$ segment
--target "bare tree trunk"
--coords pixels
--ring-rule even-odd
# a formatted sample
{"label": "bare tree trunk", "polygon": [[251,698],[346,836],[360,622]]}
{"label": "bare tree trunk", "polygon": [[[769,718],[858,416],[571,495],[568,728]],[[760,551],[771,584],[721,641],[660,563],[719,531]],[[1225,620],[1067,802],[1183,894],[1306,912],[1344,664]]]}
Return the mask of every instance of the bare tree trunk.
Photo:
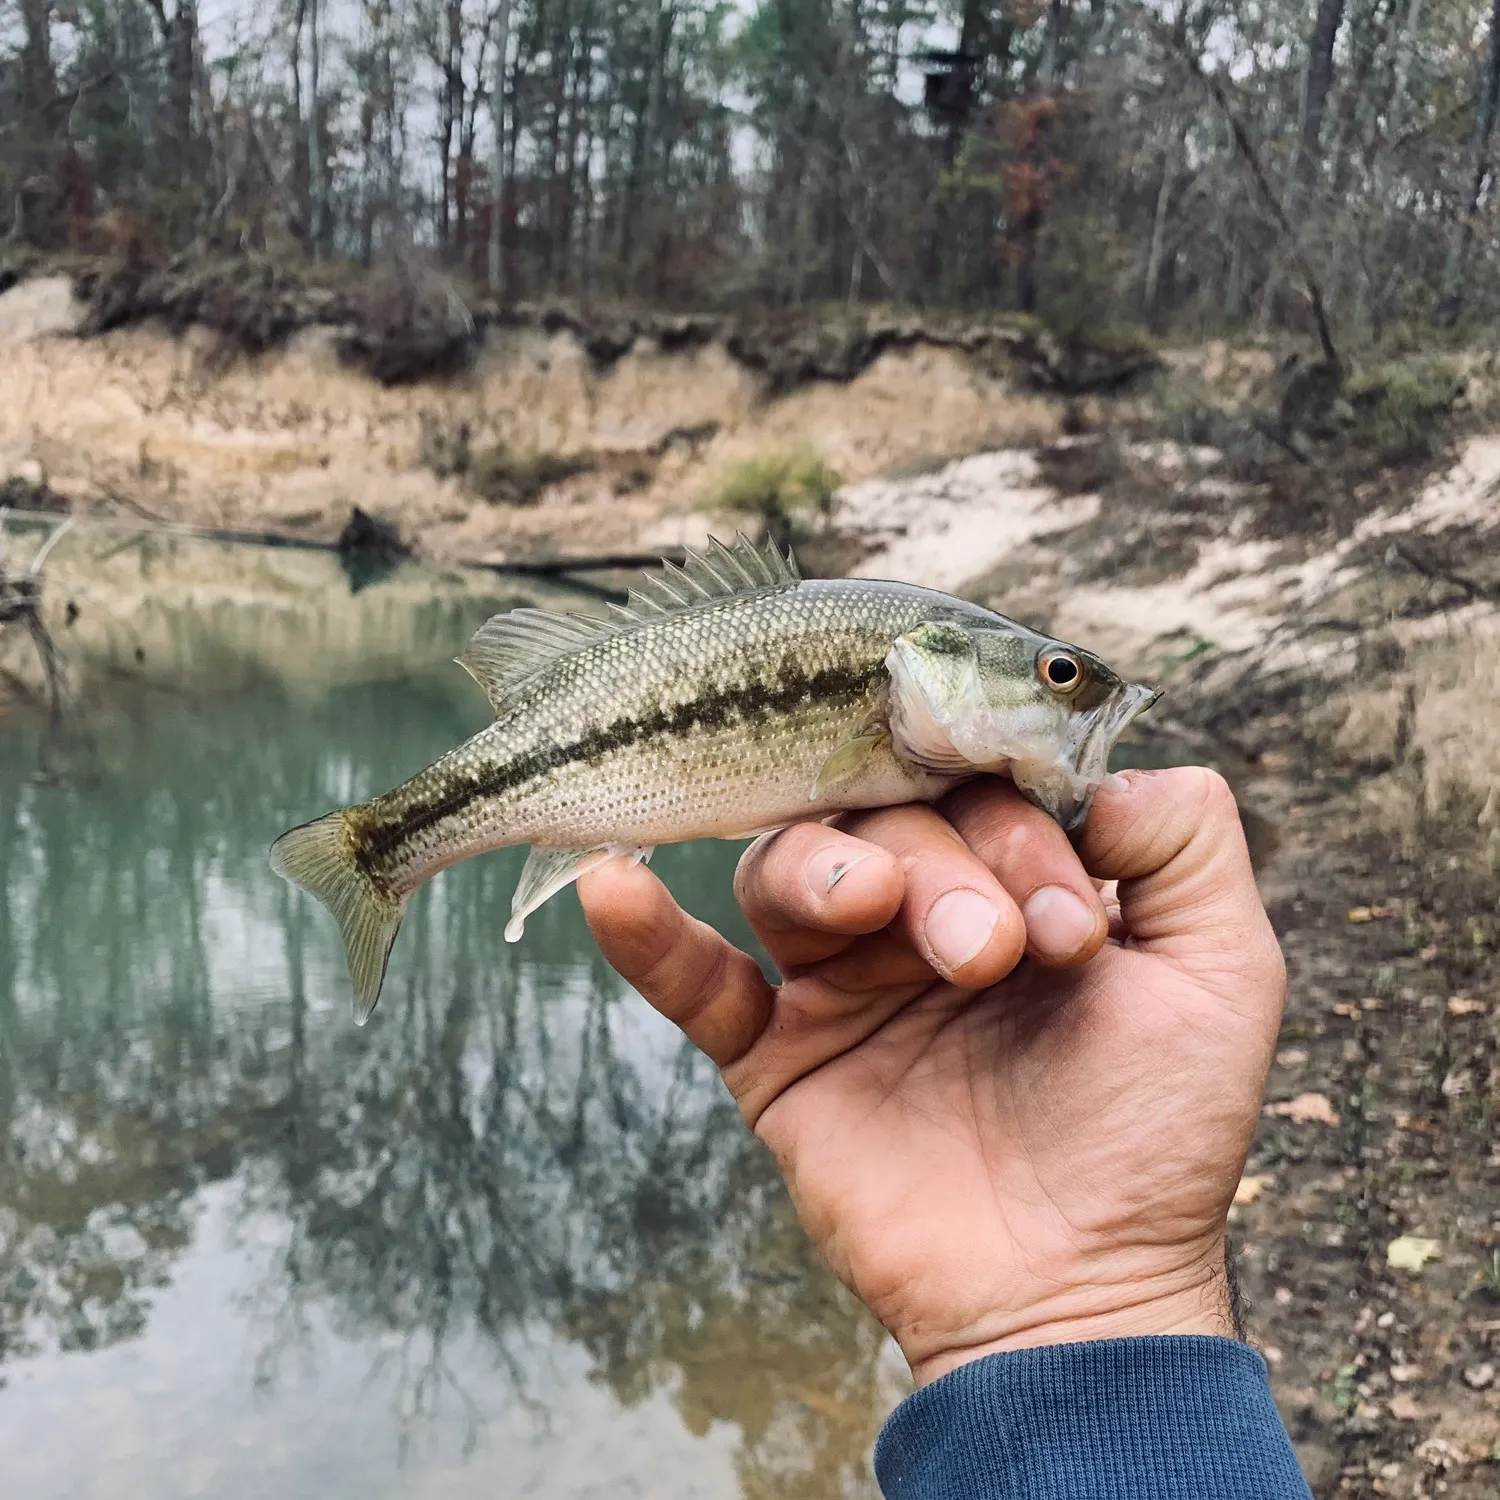
{"label": "bare tree trunk", "polygon": [[320,0],[308,0],[309,30],[309,96],[307,116],[307,143],[309,218],[309,236],[314,260],[321,260],[324,254],[326,230],[326,190],[320,88],[321,62]]}
{"label": "bare tree trunk", "polygon": [[25,124],[40,136],[46,133],[46,113],[55,93],[55,86],[50,45],[52,0],[21,0],[20,7],[23,31],[20,65],[21,104]]}
{"label": "bare tree trunk", "polygon": [[1333,50],[1343,16],[1345,0],[1319,0],[1313,29],[1309,42],[1309,55],[1303,103],[1297,173],[1298,184],[1305,193],[1313,187],[1321,160],[1320,145],[1324,115],[1333,79]]}
{"label": "bare tree trunk", "polygon": [[510,37],[512,0],[499,0],[497,52],[494,69],[492,111],[495,136],[493,167],[493,205],[491,217],[488,272],[490,288],[498,296],[505,295],[504,208],[507,192],[506,116],[507,63]]}
{"label": "bare tree trunk", "polygon": [[1436,320],[1442,325],[1449,326],[1456,322],[1462,299],[1463,277],[1473,236],[1474,220],[1490,169],[1489,146],[1500,104],[1500,0],[1494,0],[1491,16],[1486,61],[1477,92],[1475,126],[1471,148],[1472,165],[1465,205],[1455,228],[1444,273]]}
{"label": "bare tree trunk", "polygon": [[1151,237],[1145,274],[1143,308],[1148,320],[1155,305],[1163,256],[1172,187],[1180,145],[1175,125],[1173,133],[1163,154],[1162,174],[1154,211]]}

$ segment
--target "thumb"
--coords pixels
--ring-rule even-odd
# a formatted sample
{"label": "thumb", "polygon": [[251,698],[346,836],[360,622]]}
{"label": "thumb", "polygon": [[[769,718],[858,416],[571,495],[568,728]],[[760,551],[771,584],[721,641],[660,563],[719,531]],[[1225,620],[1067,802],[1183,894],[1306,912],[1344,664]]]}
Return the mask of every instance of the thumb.
{"label": "thumb", "polygon": [[1132,946],[1164,957],[1221,993],[1243,997],[1271,988],[1279,999],[1286,983],[1280,950],[1259,896],[1233,791],[1221,775],[1203,767],[1187,767],[1151,772],[1129,771],[1109,777],[1098,791],[1081,842],[1080,855],[1091,876],[1118,881],[1121,916]]}

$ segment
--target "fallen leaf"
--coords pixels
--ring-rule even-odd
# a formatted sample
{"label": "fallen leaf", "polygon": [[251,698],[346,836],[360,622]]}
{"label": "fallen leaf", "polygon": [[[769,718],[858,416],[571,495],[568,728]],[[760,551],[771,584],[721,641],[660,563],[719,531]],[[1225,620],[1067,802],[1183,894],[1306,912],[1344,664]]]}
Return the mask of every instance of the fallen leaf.
{"label": "fallen leaf", "polygon": [[1398,1393],[1390,1402],[1388,1408],[1391,1417],[1399,1421],[1416,1421],[1422,1416],[1421,1408],[1414,1395],[1408,1392]]}
{"label": "fallen leaf", "polygon": [[1408,1384],[1424,1379],[1425,1371],[1421,1366],[1413,1364],[1398,1364],[1391,1367],[1390,1376],[1393,1382],[1397,1384]]}
{"label": "fallen leaf", "polygon": [[1394,905],[1386,903],[1380,903],[1367,906],[1357,906],[1349,909],[1347,916],[1350,923],[1360,924],[1389,919],[1397,913]]}
{"label": "fallen leaf", "polygon": [[1471,1091],[1474,1075],[1468,1070],[1455,1070],[1446,1075],[1440,1087],[1444,1097],[1451,1099],[1461,1097]]}
{"label": "fallen leaf", "polygon": [[1455,995],[1448,1000],[1447,1007],[1449,1015],[1456,1017],[1485,1014],[1487,1010],[1486,1002],[1459,995]]}
{"label": "fallen leaf", "polygon": [[1414,1236],[1401,1236],[1387,1244],[1387,1265],[1395,1269],[1419,1272],[1429,1260],[1440,1258],[1442,1251],[1441,1243],[1437,1240]]}
{"label": "fallen leaf", "polygon": [[1434,1435],[1426,1440],[1415,1449],[1415,1456],[1430,1468],[1444,1470],[1463,1465],[1468,1462],[1467,1455],[1457,1445],[1446,1439]]}
{"label": "fallen leaf", "polygon": [[1258,1200],[1268,1188],[1274,1184],[1274,1178],[1269,1174],[1247,1175],[1242,1177],[1235,1191],[1233,1201],[1238,1205],[1250,1204]]}
{"label": "fallen leaf", "polygon": [[1319,1093],[1305,1093],[1291,1100],[1266,1105],[1265,1113],[1271,1116],[1286,1117],[1299,1124],[1314,1123],[1336,1126],[1341,1122],[1326,1095]]}

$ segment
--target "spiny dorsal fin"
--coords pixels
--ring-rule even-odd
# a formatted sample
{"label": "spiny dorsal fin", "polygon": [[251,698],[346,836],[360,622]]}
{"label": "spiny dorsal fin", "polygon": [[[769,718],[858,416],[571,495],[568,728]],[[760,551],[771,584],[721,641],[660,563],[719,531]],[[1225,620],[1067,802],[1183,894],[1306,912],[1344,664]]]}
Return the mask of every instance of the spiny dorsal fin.
{"label": "spiny dorsal fin", "polygon": [[516,688],[551,662],[598,639],[712,601],[796,583],[801,576],[791,552],[783,554],[771,538],[761,546],[740,534],[727,546],[713,538],[702,554],[689,549],[683,566],[664,560],[661,575],[648,575],[628,595],[627,605],[609,605],[612,618],[604,619],[525,608],[491,618],[475,634],[458,661],[484,689],[497,713],[502,712]]}

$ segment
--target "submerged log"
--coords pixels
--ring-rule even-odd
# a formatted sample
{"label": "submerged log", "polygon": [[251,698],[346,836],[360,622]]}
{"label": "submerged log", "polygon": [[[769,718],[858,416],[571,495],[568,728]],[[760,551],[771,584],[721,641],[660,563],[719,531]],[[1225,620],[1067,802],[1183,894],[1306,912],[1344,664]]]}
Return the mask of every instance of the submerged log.
{"label": "submerged log", "polygon": [[63,702],[64,670],[63,658],[41,616],[40,608],[43,592],[43,570],[46,560],[57,543],[73,524],[71,517],[57,526],[36,553],[26,573],[12,575],[0,565],[0,636],[13,627],[22,628],[29,634],[43,671],[47,687],[50,727],[55,732],[61,724]]}

